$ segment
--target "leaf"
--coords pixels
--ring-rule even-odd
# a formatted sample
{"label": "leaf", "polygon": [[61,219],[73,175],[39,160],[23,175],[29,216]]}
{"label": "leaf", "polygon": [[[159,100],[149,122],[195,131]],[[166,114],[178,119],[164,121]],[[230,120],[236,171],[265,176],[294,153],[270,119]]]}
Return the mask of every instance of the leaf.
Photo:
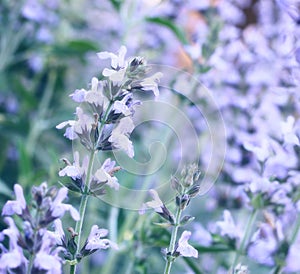
{"label": "leaf", "polygon": [[158,223],[154,222],[153,224],[164,228],[167,228],[173,226],[169,223]]}
{"label": "leaf", "polygon": [[147,17],[144,19],[148,22],[154,23],[165,27],[172,31],[178,39],[183,45],[187,45],[188,43],[188,41],[185,34],[183,30],[176,25],[170,20],[166,18],[158,17]]}

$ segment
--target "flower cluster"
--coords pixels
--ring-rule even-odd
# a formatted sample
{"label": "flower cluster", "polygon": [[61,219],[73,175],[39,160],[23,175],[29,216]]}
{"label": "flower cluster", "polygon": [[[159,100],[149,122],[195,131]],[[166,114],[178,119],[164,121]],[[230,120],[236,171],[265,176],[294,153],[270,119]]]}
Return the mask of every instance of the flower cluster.
{"label": "flower cluster", "polygon": [[133,92],[138,91],[152,91],[156,97],[159,93],[158,88],[158,83],[161,73],[157,73],[147,78],[148,69],[143,58],[136,57],[125,59],[126,49],[123,45],[117,55],[107,52],[101,52],[97,54],[100,59],[111,59],[111,68],[105,68],[102,73],[105,79],[100,81],[94,77],[91,82],[91,88],[88,90],[83,89],[77,90],[69,96],[76,102],[87,106],[90,110],[86,110],[81,107],[76,107],[76,112],[77,120],[71,120],[61,123],[56,127],[60,129],[67,127],[65,135],[68,139],[73,140],[79,138],[82,144],[90,151],[97,150],[104,151],[120,149],[126,152],[131,159],[134,155],[133,143],[129,140],[129,136],[134,129],[134,125],[131,117],[134,113],[134,108],[142,102],[133,99]]}
{"label": "flower cluster", "polygon": [[199,178],[201,174],[196,164],[192,164],[183,168],[181,174],[181,178],[179,181],[175,176],[171,180],[171,186],[176,192],[175,204],[177,209],[175,216],[171,212],[161,200],[157,192],[153,188],[149,192],[153,199],[153,200],[145,203],[139,213],[144,213],[146,208],[151,208],[168,222],[164,223],[157,223],[157,225],[164,227],[173,227],[173,229],[169,248],[164,251],[167,263],[166,266],[165,273],[169,273],[172,263],[178,256],[198,258],[198,251],[192,246],[188,242],[191,236],[191,231],[184,230],[177,242],[177,236],[178,228],[194,220],[194,217],[188,215],[181,218],[182,211],[189,205],[191,198],[194,198],[198,194],[200,189]]}
{"label": "flower cluster", "polygon": [[[61,268],[62,260],[58,254],[63,250],[57,244],[52,232],[48,230],[49,226],[54,222],[58,221],[68,210],[75,221],[79,221],[79,212],[72,206],[63,202],[67,196],[67,188],[62,188],[59,190],[53,187],[49,188],[46,183],[42,183],[39,187],[32,187],[32,198],[31,205],[27,205],[21,185],[16,184],[14,187],[16,200],[6,202],[2,210],[2,216],[5,216],[5,221],[9,226],[0,233],[0,240],[4,243],[5,238],[9,238],[9,245],[7,249],[4,244],[0,245],[1,250],[0,257],[0,273],[61,273]],[[11,216],[16,214],[22,221],[22,227],[19,228]]]}

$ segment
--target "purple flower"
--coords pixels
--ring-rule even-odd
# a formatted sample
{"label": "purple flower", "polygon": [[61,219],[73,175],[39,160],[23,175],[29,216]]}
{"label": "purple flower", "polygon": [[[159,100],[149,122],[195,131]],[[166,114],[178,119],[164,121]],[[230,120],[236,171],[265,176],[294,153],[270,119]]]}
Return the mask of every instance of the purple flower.
{"label": "purple flower", "polygon": [[181,256],[188,257],[193,257],[198,258],[198,252],[195,248],[190,245],[189,245],[188,241],[191,236],[191,232],[189,231],[184,231],[178,241],[178,247],[176,248],[176,252],[178,252]]}
{"label": "purple flower", "polygon": [[151,208],[155,210],[155,212],[159,213],[163,213],[163,208],[165,207],[163,203],[159,197],[158,193],[154,189],[150,189],[149,192],[149,193],[153,199],[154,200],[145,203],[146,207]]}
{"label": "purple flower", "polygon": [[[16,269],[20,270],[25,269],[27,264],[27,260],[25,257],[21,248],[18,244],[18,240],[20,236],[20,234],[12,218],[8,217],[7,216],[4,220],[9,226],[9,228],[3,230],[1,234],[8,236],[9,238],[9,250],[0,255],[0,273],[8,273],[9,268],[10,269]],[[25,271],[23,272],[19,272],[21,273],[25,273]]]}
{"label": "purple flower", "polygon": [[197,241],[197,243],[203,246],[205,246],[207,247],[211,245],[213,241],[211,234],[199,223],[195,223],[194,228],[194,232],[192,238],[193,236],[194,241]]}
{"label": "purple flower", "polygon": [[21,215],[25,210],[27,206],[26,207],[26,202],[24,196],[22,187],[18,184],[16,184],[15,183],[14,188],[16,199],[15,201],[7,201],[2,210],[2,215],[5,215],[10,216],[14,214]]}
{"label": "purple flower", "polygon": [[224,221],[220,221],[216,222],[216,224],[220,229],[221,235],[223,236],[227,236],[232,239],[235,239],[240,238],[240,232],[236,225],[235,224],[230,212],[231,211],[225,210],[224,209],[223,216]]}
{"label": "purple flower", "polygon": [[33,273],[38,272],[38,270],[43,270],[47,272],[45,273],[52,274],[58,274],[62,273],[61,267],[62,261],[58,254],[61,250],[60,246],[59,248],[54,248],[56,244],[56,240],[53,236],[53,234],[52,234],[47,231],[45,231],[43,235],[42,240],[41,247],[37,254],[36,254],[33,266]]}
{"label": "purple flower", "polygon": [[92,128],[92,124],[94,123],[94,118],[84,113],[83,109],[77,106],[76,110],[76,114],[78,118],[78,120],[70,120],[63,122],[56,126],[57,129],[61,129],[67,126],[69,126],[66,130],[65,134],[64,135],[65,137],[71,140],[77,139],[79,135],[83,135],[84,137],[89,138],[89,135]]}
{"label": "purple flower", "polygon": [[274,264],[274,260],[273,256],[274,256],[277,250],[278,246],[278,241],[282,240],[283,238],[281,223],[278,221],[271,225],[267,223],[262,224],[258,230],[253,236],[250,244],[248,248],[248,255],[259,263],[272,266]]}
{"label": "purple flower", "polygon": [[68,191],[67,188],[64,187],[59,190],[57,195],[53,201],[51,205],[51,215],[56,218],[58,218],[62,217],[65,213],[67,211],[69,211],[72,217],[75,221],[78,221],[80,218],[80,216],[77,210],[71,205],[67,204],[63,204],[62,202],[67,196]]}
{"label": "purple flower", "polygon": [[97,225],[93,225],[92,227],[85,246],[84,248],[87,250],[91,250],[106,249],[110,247],[115,248],[113,249],[118,249],[118,246],[114,243],[107,239],[101,239],[109,234],[107,229],[100,229]]}
{"label": "purple flower", "polygon": [[285,265],[284,271],[289,272],[299,272],[300,270],[300,262],[299,258],[300,250],[300,244],[299,239],[298,241],[290,246],[286,260],[286,267]]}

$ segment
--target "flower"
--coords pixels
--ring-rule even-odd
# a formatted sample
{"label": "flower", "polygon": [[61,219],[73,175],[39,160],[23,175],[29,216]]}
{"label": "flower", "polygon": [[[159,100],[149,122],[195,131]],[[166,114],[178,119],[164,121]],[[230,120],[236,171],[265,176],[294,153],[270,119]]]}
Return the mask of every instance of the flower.
{"label": "flower", "polygon": [[14,269],[17,273],[25,273],[26,270],[27,260],[24,255],[22,249],[18,244],[18,239],[19,241],[20,234],[12,218],[8,217],[7,216],[4,220],[9,226],[9,228],[3,230],[1,234],[8,236],[9,238],[9,250],[5,250],[3,254],[1,254],[0,259],[0,273],[8,273],[9,268],[10,269]]}
{"label": "flower", "polygon": [[14,214],[21,215],[22,215],[26,208],[26,202],[24,196],[22,187],[18,184],[16,184],[15,183],[14,188],[16,199],[15,201],[7,201],[2,210],[2,215],[10,216]]}
{"label": "flower", "polygon": [[69,211],[72,217],[75,221],[78,221],[80,218],[80,216],[77,210],[71,205],[67,204],[63,204],[62,202],[67,196],[68,191],[67,188],[64,187],[59,190],[57,195],[53,201],[50,208],[52,217],[57,218],[63,217],[62,216],[66,213],[64,212]]}
{"label": "flower", "polygon": [[34,260],[33,266],[32,273],[38,273],[43,270],[47,273],[52,274],[58,274],[62,273],[61,267],[62,261],[60,257],[59,258],[59,253],[61,250],[60,246],[55,248],[56,240],[53,236],[53,234],[52,234],[47,231],[45,231],[43,235],[40,249],[37,253]]}
{"label": "flower", "polygon": [[114,176],[114,172],[119,170],[119,167],[115,167],[115,161],[111,161],[111,159],[109,158],[107,159],[106,159],[100,169],[97,170],[94,175],[94,180],[96,180],[99,184],[104,183],[108,185],[108,186],[117,190],[119,189],[118,179]]}
{"label": "flower", "polygon": [[84,112],[81,107],[77,107],[76,110],[76,114],[78,118],[78,120],[70,120],[63,122],[56,126],[57,129],[61,129],[67,126],[69,126],[66,130],[64,136],[69,139],[72,140],[76,139],[80,136],[82,140],[82,142],[84,142],[91,146],[90,141],[90,134],[94,120],[92,117],[84,113]]}
{"label": "flower", "polygon": [[181,256],[188,257],[193,257],[198,258],[198,252],[195,248],[188,244],[188,241],[191,236],[191,232],[189,231],[184,231],[178,241],[178,247],[176,248],[176,252],[178,252]]}
{"label": "flower", "polygon": [[100,59],[106,59],[110,58],[111,60],[111,65],[112,69],[105,68],[103,71],[103,76],[108,77],[111,81],[115,82],[119,82],[123,80],[125,75],[128,63],[129,62],[125,61],[125,57],[127,50],[125,46],[121,46],[121,47],[118,52],[118,55],[108,52],[101,52],[97,54]]}
{"label": "flower", "polygon": [[84,246],[81,251],[81,255],[82,253],[84,257],[85,256],[94,252],[100,249],[106,249],[110,247],[115,248],[113,249],[118,249],[118,245],[113,242],[107,239],[101,239],[104,237],[108,235],[108,230],[99,228],[97,225],[93,225],[87,240]]}
{"label": "flower", "polygon": [[111,135],[108,140],[115,148],[124,150],[131,159],[134,155],[134,152],[132,142],[128,139],[129,134],[133,131],[134,127],[133,120],[129,117],[125,117],[121,119],[117,125],[112,131]]}
{"label": "flower", "polygon": [[163,213],[164,210],[163,209],[165,206],[159,197],[158,193],[154,189],[150,189],[149,192],[149,193],[153,199],[154,200],[145,203],[145,204],[148,208],[152,208],[158,213]]}
{"label": "flower", "polygon": [[240,237],[240,233],[238,229],[235,224],[230,212],[231,211],[225,210],[224,209],[223,216],[224,221],[220,221],[216,222],[216,225],[220,228],[222,237],[223,236],[227,236],[232,239],[238,238]]}
{"label": "flower", "polygon": [[158,83],[160,79],[163,75],[161,72],[158,72],[156,73],[150,77],[144,79],[141,83],[142,89],[146,91],[152,91],[156,97],[159,95]]}
{"label": "flower", "polygon": [[80,166],[79,157],[79,153],[77,150],[74,154],[74,162],[72,166],[66,159],[62,159],[67,163],[67,166],[61,170],[59,172],[59,176],[68,176],[75,180],[78,179],[82,179],[86,174],[87,169],[89,160],[87,155],[84,157],[82,162],[82,166]]}
{"label": "flower", "polygon": [[284,139],[284,143],[286,144],[290,144],[300,146],[299,139],[295,133],[294,125],[295,121],[295,118],[292,116],[288,116],[286,122],[281,122],[281,129]]}
{"label": "flower", "polygon": [[48,232],[55,240],[57,245],[59,246],[63,246],[65,241],[65,236],[64,231],[62,227],[62,223],[60,219],[56,219],[54,222],[54,232],[52,231],[48,231]]}

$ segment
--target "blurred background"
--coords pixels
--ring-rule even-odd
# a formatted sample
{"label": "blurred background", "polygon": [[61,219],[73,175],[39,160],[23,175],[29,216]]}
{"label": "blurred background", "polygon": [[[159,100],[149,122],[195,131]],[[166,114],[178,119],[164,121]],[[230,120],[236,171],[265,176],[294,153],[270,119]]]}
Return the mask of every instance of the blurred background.
{"label": "blurred background", "polygon": [[[211,91],[223,116],[226,130],[227,151],[222,171],[214,187],[207,195],[196,198],[192,203],[190,213],[196,217],[197,224],[189,226],[189,230],[195,231],[193,241],[201,254],[198,260],[180,259],[174,264],[174,273],[225,273],[230,265],[230,243],[224,242],[215,248],[205,247],[199,223],[214,230],[211,223],[221,218],[223,210],[227,208],[236,213],[237,223],[243,224],[247,216],[247,198],[244,192],[244,184],[257,170],[255,156],[244,147],[245,141],[257,146],[265,139],[280,140],[279,123],[285,121],[288,115],[299,116],[299,95],[297,91],[300,74],[299,26],[299,13],[295,1],[247,0],[96,0],[0,0],[0,208],[12,195],[13,184],[20,183],[29,194],[30,187],[46,181],[51,185],[59,185],[58,171],[62,166],[61,157],[73,158],[71,144],[55,127],[58,123],[74,118],[75,106],[67,96],[78,88],[87,88],[92,77],[100,77],[104,64],[97,58],[96,53],[102,51],[116,52],[122,44],[128,48],[127,56],[143,56],[151,64],[168,65],[188,72]],[[164,265],[160,250],[168,244],[168,231],[152,225],[158,218],[154,215],[140,216],[134,211],[113,207],[95,198],[90,204],[91,209],[86,224],[86,234],[97,215],[99,225],[110,229],[112,239],[120,244],[121,251],[104,251],[96,254],[82,264],[80,273],[146,273],[161,273]],[[185,98],[175,93],[164,95],[162,90],[162,97],[174,100],[190,118],[203,144],[199,164],[205,166],[207,154],[205,150],[206,127],[201,116]],[[161,135],[160,126],[154,123],[133,133],[136,158],[142,161],[148,158],[146,140],[157,140]],[[270,173],[283,181],[289,170],[298,168],[297,150],[284,151],[269,166]],[[188,82],[174,76],[169,83],[182,93],[192,93],[193,104],[206,104]],[[120,183],[131,187],[141,183],[143,179],[127,174],[125,169],[117,175]],[[244,258],[254,273],[268,273],[269,267],[260,265],[254,260]],[[169,161],[168,173],[163,175],[168,178],[174,170]],[[172,158],[176,165],[177,156],[170,151]],[[76,203],[79,197],[69,197]],[[170,140],[170,148],[175,146]]]}

